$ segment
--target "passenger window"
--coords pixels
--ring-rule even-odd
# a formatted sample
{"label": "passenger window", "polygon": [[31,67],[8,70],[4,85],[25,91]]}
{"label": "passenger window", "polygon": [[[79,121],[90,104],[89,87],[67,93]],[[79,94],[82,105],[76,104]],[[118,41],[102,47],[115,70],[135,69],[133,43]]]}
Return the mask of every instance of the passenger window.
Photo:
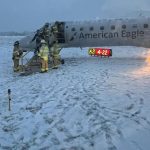
{"label": "passenger window", "polygon": [[115,30],[115,26],[113,24],[111,27],[111,30]]}
{"label": "passenger window", "polygon": [[122,25],[122,29],[126,29],[126,25]]}
{"label": "passenger window", "polygon": [[137,24],[135,24],[131,27],[136,28],[137,28]]}
{"label": "passenger window", "polygon": [[90,27],[90,31],[93,31],[95,29],[92,27]]}
{"label": "passenger window", "polygon": [[71,30],[71,31],[75,31],[75,30],[74,26]]}
{"label": "passenger window", "polygon": [[83,31],[83,27],[82,28],[81,26],[80,31]]}
{"label": "passenger window", "polygon": [[68,28],[68,26],[65,27]]}
{"label": "passenger window", "polygon": [[144,24],[144,28],[148,28],[148,24]]}
{"label": "passenger window", "polygon": [[102,26],[101,25],[100,30],[104,30],[104,26]]}

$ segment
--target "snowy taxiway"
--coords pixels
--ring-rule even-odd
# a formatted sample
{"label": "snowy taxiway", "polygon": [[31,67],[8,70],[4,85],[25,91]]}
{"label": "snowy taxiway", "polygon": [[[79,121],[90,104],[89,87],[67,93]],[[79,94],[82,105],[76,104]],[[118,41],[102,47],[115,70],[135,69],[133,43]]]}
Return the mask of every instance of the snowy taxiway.
{"label": "snowy taxiway", "polygon": [[[150,66],[145,60],[147,53],[147,49],[131,47],[112,47],[113,51],[113,58],[97,58],[88,56],[87,49],[82,50],[73,48],[71,49],[62,50],[62,56],[65,60],[65,64],[57,70],[49,70],[49,72],[44,74],[37,73],[32,75],[23,77],[13,73],[11,55],[13,42],[20,37],[0,37],[0,95],[0,149],[5,150],[90,150],[150,150],[150,74]],[[7,91],[10,87],[12,91],[12,111],[8,112],[8,102]]]}

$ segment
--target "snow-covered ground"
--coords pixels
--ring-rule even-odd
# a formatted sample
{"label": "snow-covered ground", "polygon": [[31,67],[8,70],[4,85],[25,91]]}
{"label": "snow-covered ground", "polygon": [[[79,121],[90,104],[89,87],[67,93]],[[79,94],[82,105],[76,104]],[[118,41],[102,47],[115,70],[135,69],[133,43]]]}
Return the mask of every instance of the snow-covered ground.
{"label": "snow-covered ground", "polygon": [[[65,60],[65,64],[57,70],[51,70],[47,73],[42,74],[38,73],[28,76],[18,76],[12,69],[12,54],[13,42],[22,37],[0,37],[0,117],[0,150],[149,150],[150,148],[150,67],[143,57],[147,56],[147,49],[131,47],[112,47],[113,51],[113,58],[99,58],[88,56],[86,47],[82,50],[74,48],[62,50],[62,56]],[[8,103],[7,90],[11,88],[12,94],[12,101],[11,103],[12,111],[8,112]]]}

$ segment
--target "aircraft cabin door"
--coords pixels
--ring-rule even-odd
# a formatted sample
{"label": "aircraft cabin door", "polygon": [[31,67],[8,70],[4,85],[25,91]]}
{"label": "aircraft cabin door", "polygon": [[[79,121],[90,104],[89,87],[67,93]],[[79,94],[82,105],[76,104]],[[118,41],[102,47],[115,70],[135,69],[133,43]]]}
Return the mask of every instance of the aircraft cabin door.
{"label": "aircraft cabin door", "polygon": [[65,23],[63,22],[57,22],[57,24],[55,22],[56,27],[57,26],[58,32],[56,38],[57,36],[58,43],[65,43],[65,37],[64,33]]}

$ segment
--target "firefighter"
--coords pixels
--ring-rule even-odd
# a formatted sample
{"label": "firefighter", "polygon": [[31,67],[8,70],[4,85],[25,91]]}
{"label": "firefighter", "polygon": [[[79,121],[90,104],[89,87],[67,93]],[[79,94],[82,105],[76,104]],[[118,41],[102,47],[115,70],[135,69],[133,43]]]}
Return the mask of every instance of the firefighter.
{"label": "firefighter", "polygon": [[61,63],[61,58],[60,53],[61,49],[58,43],[58,41],[54,41],[50,51],[51,51],[52,61],[53,62],[52,65],[52,69],[57,69],[58,67]]}
{"label": "firefighter", "polygon": [[50,34],[49,23],[45,23],[44,27],[42,28],[42,32],[43,38],[46,42],[49,48],[50,46],[50,41],[49,43]]}
{"label": "firefighter", "polygon": [[58,35],[58,26],[59,22],[57,20],[55,23],[51,28],[51,33],[53,33],[54,39],[54,41],[57,41]]}
{"label": "firefighter", "polygon": [[15,73],[16,72],[19,71],[19,61],[23,53],[23,52],[19,45],[19,41],[17,41],[14,43],[14,47],[12,57],[14,65],[13,69]]}
{"label": "firefighter", "polygon": [[43,38],[42,32],[39,30],[37,30],[36,33],[31,41],[32,43],[35,39],[36,43],[36,47],[34,52],[35,56],[39,51],[40,46],[41,42],[41,41]]}
{"label": "firefighter", "polygon": [[41,73],[49,71],[48,70],[48,61],[49,49],[45,40],[41,40],[41,47],[40,47],[38,55],[41,59]]}

